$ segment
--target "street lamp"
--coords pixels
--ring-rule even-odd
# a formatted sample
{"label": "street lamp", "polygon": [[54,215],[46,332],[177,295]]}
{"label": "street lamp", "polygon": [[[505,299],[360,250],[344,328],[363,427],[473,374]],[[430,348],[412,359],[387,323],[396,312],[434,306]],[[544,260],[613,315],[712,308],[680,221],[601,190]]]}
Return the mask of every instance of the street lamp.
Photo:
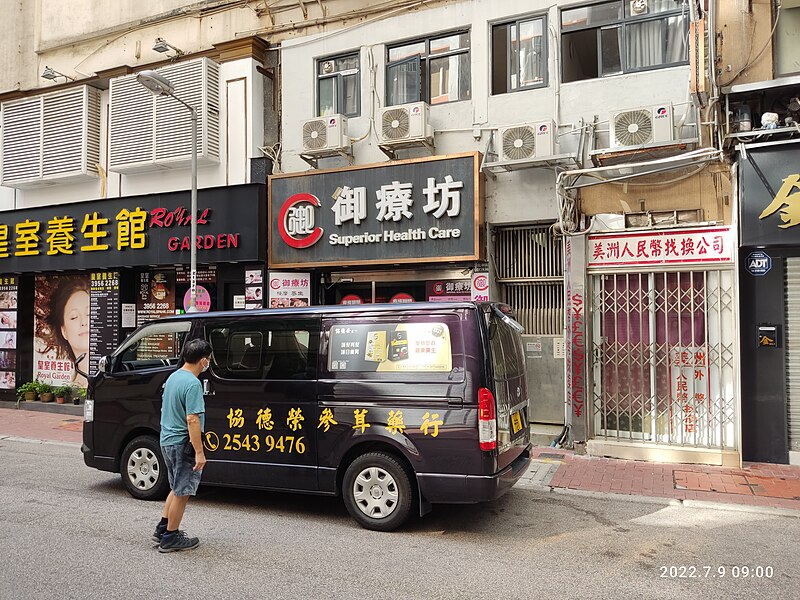
{"label": "street lamp", "polygon": [[174,87],[169,80],[151,69],[139,72],[136,80],[156,96],[170,96],[191,111],[192,127],[191,183],[191,224],[190,235],[191,239],[190,248],[190,300],[187,312],[198,312],[196,305],[197,293],[197,226],[196,219],[198,210],[197,203],[197,110],[182,100],[174,94]]}

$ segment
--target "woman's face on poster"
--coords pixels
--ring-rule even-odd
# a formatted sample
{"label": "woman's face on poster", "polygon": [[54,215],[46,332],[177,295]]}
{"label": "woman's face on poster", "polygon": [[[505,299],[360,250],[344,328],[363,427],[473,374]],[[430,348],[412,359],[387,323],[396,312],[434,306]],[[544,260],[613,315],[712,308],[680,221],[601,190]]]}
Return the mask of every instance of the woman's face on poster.
{"label": "woman's face on poster", "polygon": [[86,291],[80,290],[73,293],[68,300],[65,306],[61,331],[64,338],[70,345],[76,356],[89,351],[89,295]]}

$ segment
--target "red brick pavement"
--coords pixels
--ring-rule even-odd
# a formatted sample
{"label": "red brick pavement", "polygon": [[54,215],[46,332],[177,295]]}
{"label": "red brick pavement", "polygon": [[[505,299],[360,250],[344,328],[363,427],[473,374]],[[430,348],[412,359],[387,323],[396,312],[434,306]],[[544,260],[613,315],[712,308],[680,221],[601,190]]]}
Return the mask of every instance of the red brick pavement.
{"label": "red brick pavement", "polygon": [[800,510],[800,466],[794,466],[758,463],[745,463],[742,468],[734,468],[699,465],[654,463],[582,456],[566,451],[543,447],[534,449],[534,459],[543,454],[551,460],[559,460],[561,464],[548,484],[552,487],[590,491],[670,498],[685,500],[699,500]]}
{"label": "red brick pavement", "polygon": [[70,415],[32,411],[0,408],[0,438],[7,436],[41,440],[82,443],[82,417]]}

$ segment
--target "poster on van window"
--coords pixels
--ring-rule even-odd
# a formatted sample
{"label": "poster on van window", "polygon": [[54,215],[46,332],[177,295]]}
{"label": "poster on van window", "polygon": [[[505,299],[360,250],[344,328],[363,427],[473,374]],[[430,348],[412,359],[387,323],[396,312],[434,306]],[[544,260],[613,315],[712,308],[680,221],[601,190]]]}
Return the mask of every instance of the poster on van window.
{"label": "poster on van window", "polygon": [[0,349],[0,390],[13,390],[17,387],[16,382],[17,354],[17,305],[18,283],[16,276],[1,276],[0,281]]}
{"label": "poster on van window", "polygon": [[379,324],[351,324],[331,327],[331,337],[328,365],[330,371],[359,372],[449,372],[452,368],[452,355],[449,329],[445,323],[400,323],[396,324],[383,323]]}
{"label": "poster on van window", "polygon": [[34,316],[33,371],[34,379],[54,386],[71,385],[86,387],[87,380],[75,370],[75,360],[80,359],[76,366],[83,372],[89,372],[90,333],[92,326],[90,317],[91,273],[84,272],[76,275],[39,275],[35,279]]}

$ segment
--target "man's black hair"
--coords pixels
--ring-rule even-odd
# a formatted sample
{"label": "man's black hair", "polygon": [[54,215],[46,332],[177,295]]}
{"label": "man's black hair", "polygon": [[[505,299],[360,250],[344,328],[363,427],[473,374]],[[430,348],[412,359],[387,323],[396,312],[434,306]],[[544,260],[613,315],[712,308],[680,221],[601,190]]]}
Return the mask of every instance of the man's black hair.
{"label": "man's black hair", "polygon": [[205,339],[194,339],[185,344],[183,352],[183,358],[186,363],[192,364],[196,364],[203,358],[209,358],[212,353],[212,347]]}

